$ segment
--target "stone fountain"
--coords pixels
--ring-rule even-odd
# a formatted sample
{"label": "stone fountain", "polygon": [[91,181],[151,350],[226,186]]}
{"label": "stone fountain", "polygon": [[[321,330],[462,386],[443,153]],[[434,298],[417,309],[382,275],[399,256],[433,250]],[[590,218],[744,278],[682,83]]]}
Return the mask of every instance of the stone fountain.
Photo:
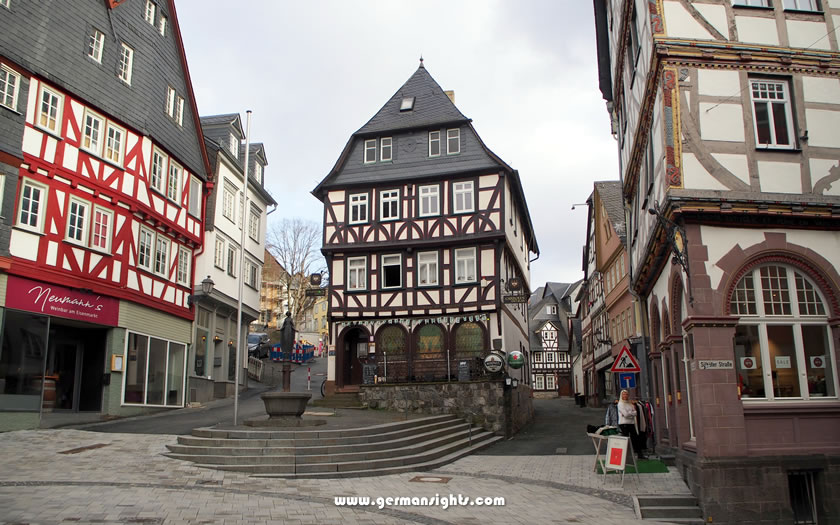
{"label": "stone fountain", "polygon": [[312,395],[308,393],[286,392],[266,392],[261,395],[268,417],[267,419],[260,418],[245,420],[244,423],[249,426],[268,427],[300,427],[324,425],[327,421],[323,420],[302,419],[303,414]]}

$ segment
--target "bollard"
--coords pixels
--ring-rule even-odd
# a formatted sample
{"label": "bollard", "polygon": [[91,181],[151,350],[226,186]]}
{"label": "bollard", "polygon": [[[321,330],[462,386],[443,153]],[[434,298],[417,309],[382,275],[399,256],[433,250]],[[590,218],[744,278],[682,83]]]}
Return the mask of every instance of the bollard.
{"label": "bollard", "polygon": [[307,382],[307,390],[311,390],[311,367],[308,367]]}

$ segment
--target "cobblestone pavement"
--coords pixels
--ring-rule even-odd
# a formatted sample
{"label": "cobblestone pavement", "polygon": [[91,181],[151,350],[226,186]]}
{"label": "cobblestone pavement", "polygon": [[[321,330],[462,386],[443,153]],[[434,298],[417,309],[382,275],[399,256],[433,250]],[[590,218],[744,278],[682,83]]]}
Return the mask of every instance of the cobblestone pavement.
{"label": "cobblestone pavement", "polygon": [[[163,456],[166,443],[175,443],[175,435],[100,433],[78,430],[32,430],[0,433],[0,523],[52,524],[56,523],[229,524],[272,523],[299,524],[374,524],[411,523],[433,524],[524,523],[585,523],[608,525],[637,522],[631,504],[632,493],[674,493],[689,492],[676,472],[626,477],[623,490],[619,485],[619,477],[611,474],[606,481],[592,472],[594,456],[470,456],[432,472],[330,480],[295,480],[255,478],[239,473],[203,469]],[[335,496],[402,497],[450,497],[505,497],[505,506],[387,506],[337,506]],[[426,476],[426,481],[411,481],[417,476]]]}

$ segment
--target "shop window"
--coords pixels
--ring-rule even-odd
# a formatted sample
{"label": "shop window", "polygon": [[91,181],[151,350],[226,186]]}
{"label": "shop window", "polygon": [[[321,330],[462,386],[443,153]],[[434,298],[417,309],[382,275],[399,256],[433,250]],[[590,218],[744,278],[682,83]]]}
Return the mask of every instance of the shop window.
{"label": "shop window", "polygon": [[404,356],[406,349],[406,332],[399,326],[393,325],[384,327],[379,333],[377,345],[377,350],[388,356],[388,360],[394,357]]}
{"label": "shop window", "polygon": [[438,359],[443,358],[444,344],[444,335],[441,327],[433,324],[426,324],[419,328],[417,335],[417,357],[420,359]]}
{"label": "shop window", "polygon": [[161,406],[184,406],[184,373],[186,346],[183,344],[129,332],[126,356],[125,388],[123,397],[125,404],[137,404]]}
{"label": "shop window", "polygon": [[46,355],[46,343],[49,317],[10,310],[6,310],[3,319],[2,348],[0,352],[0,405],[5,410],[16,410],[39,411],[42,384],[52,388],[52,401],[45,395],[44,404],[55,403],[55,380],[48,372],[46,380],[43,378],[44,362]]}
{"label": "shop window", "polygon": [[457,358],[466,357],[480,357],[484,350],[484,331],[481,325],[475,322],[465,322],[459,324],[455,329],[455,349]]}

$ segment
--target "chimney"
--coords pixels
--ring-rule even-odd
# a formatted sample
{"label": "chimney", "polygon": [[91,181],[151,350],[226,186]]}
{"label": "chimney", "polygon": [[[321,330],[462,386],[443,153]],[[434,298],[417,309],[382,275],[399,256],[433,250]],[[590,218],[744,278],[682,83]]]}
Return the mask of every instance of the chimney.
{"label": "chimney", "polygon": [[453,104],[455,103],[455,99],[454,90],[445,90],[444,92],[449,98]]}

